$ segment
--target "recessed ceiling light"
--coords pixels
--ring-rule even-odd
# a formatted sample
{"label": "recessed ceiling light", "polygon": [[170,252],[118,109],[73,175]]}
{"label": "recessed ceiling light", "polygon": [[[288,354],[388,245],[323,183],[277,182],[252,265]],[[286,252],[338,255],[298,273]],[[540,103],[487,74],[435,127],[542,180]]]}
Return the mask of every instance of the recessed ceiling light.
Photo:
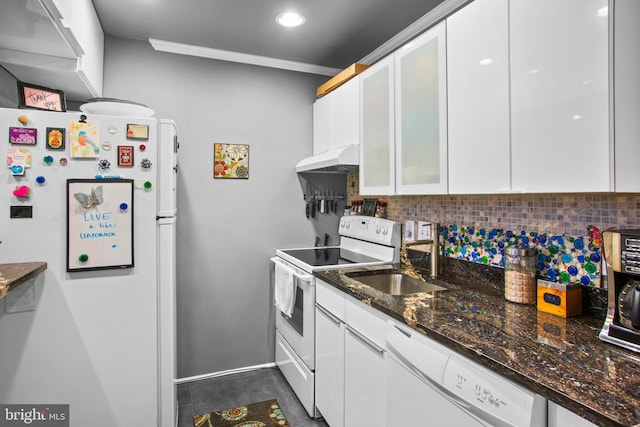
{"label": "recessed ceiling light", "polygon": [[295,12],[284,12],[279,14],[275,18],[276,22],[280,25],[287,27],[295,27],[301,25],[305,22],[305,17],[302,15]]}

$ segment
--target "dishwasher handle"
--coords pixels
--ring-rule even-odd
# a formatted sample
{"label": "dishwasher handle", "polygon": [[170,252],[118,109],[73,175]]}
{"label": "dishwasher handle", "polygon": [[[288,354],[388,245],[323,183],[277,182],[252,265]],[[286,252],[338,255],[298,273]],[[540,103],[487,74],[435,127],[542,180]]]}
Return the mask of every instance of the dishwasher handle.
{"label": "dishwasher handle", "polygon": [[[387,341],[387,346],[388,350],[399,363],[409,370],[424,383],[440,395],[455,403],[456,397],[451,395],[449,391],[445,389],[435,380],[425,373],[414,364],[407,359],[395,346],[392,342]],[[462,401],[461,404],[465,405],[465,409],[469,405]]]}
{"label": "dishwasher handle", "polygon": [[[387,348],[390,355],[414,374],[419,379],[438,394],[462,410],[477,421],[483,424],[489,423],[489,425],[496,427],[515,427],[514,425],[483,410],[473,405],[457,396],[421,370],[399,351],[389,337],[387,339]],[[410,335],[398,328],[397,329],[410,339]],[[410,343],[416,345],[422,345],[417,343]]]}

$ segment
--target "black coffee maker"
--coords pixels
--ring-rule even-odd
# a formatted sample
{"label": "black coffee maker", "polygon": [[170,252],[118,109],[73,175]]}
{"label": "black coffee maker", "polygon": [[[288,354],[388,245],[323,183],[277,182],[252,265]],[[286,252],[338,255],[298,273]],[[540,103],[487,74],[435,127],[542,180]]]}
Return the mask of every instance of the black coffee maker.
{"label": "black coffee maker", "polygon": [[601,340],[618,345],[636,352],[640,352],[640,230],[616,230],[603,232],[604,252],[608,282],[608,310],[607,317],[599,336]]}

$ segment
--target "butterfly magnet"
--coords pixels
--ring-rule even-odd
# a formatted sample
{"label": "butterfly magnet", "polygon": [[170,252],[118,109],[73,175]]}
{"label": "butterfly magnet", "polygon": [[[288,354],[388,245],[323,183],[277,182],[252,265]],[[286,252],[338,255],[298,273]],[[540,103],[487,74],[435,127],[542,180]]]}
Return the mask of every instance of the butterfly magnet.
{"label": "butterfly magnet", "polygon": [[78,192],[73,194],[74,198],[79,202],[83,209],[95,209],[104,202],[103,194],[103,190],[102,185],[98,185],[98,186],[94,188],[92,187],[89,194]]}

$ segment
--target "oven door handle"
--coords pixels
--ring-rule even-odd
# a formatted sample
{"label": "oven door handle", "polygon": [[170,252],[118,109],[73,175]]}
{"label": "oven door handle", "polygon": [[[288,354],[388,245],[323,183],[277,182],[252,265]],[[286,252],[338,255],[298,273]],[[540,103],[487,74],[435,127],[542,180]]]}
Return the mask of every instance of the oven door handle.
{"label": "oven door handle", "polygon": [[289,264],[277,257],[273,257],[269,259],[274,263],[279,263],[284,266],[288,269],[292,271],[292,273],[298,280],[306,283],[310,283],[313,278],[313,275],[300,273],[297,269],[292,268]]}

